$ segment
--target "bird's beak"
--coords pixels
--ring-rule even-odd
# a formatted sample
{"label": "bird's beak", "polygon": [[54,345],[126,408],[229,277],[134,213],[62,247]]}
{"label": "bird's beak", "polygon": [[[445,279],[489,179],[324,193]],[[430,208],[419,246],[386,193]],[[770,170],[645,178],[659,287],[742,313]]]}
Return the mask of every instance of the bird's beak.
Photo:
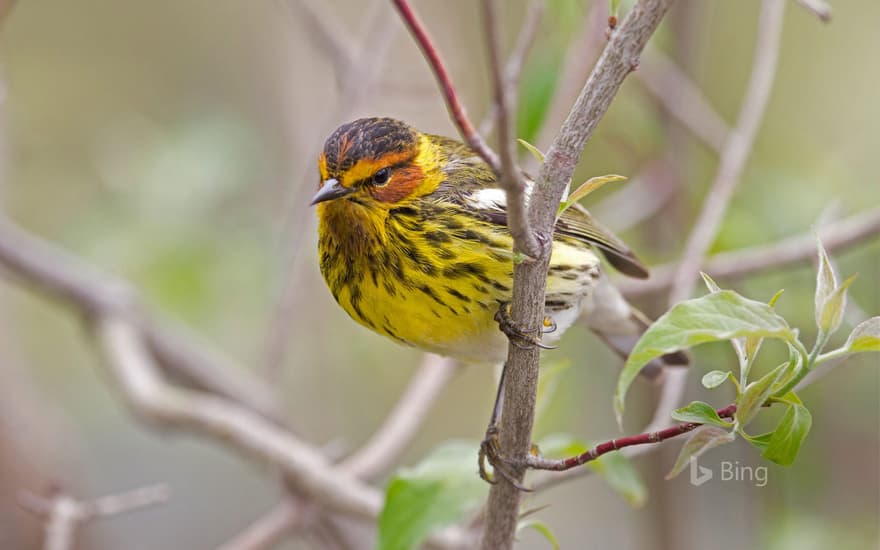
{"label": "bird's beak", "polygon": [[323,202],[332,200],[343,197],[354,191],[354,188],[347,188],[341,185],[337,179],[330,178],[324,181],[322,186],[315,195],[311,201],[310,206]]}

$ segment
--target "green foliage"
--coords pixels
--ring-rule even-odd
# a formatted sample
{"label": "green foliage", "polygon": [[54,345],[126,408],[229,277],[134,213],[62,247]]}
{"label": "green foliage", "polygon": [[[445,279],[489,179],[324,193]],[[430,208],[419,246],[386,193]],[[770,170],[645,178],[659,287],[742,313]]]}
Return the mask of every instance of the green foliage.
{"label": "green foliage", "polygon": [[615,410],[619,424],[622,419],[625,394],[641,368],[653,359],[662,355],[708,342],[730,340],[746,337],[768,337],[791,341],[796,340],[796,336],[785,320],[766,304],[748,299],[730,290],[722,290],[694,299],[679,303],[655,322],[643,335],[632,351],[621,373],[615,394]]}
{"label": "green foliage", "polygon": [[682,448],[676,461],[671,471],[667,474],[666,479],[671,479],[678,475],[689,463],[693,459],[697,458],[710,449],[734,441],[736,435],[720,427],[714,426],[702,426],[693,432]]}
{"label": "green foliage", "polygon": [[704,424],[711,424],[723,427],[731,427],[733,424],[722,419],[711,405],[700,401],[695,401],[684,407],[676,410],[671,413],[672,418],[681,422],[688,422]]}
{"label": "green foliage", "polygon": [[[750,300],[730,290],[722,290],[710,276],[702,274],[710,294],[679,303],[652,325],[635,346],[619,378],[614,404],[619,422],[623,411],[623,400],[629,386],[642,367],[655,357],[707,342],[725,340],[731,343],[739,363],[739,382],[732,372],[716,370],[705,374],[701,382],[706,389],[715,389],[730,381],[736,392],[736,409],[733,422],[722,419],[711,405],[698,400],[670,414],[677,421],[703,424],[685,443],[668,477],[673,477],[682,471],[690,460],[714,447],[731,442],[739,435],[761,451],[764,458],[786,467],[793,463],[811,427],[812,415],[793,390],[816,365],[853,353],[880,350],[880,317],[871,318],[856,327],[841,348],[822,353],[832,334],[840,327],[845,309],[847,290],[854,280],[854,276],[839,282],[827,253],[818,242],[818,267],[814,306],[818,335],[811,351],[799,340],[798,333],[773,309],[782,291],[776,293],[767,304]],[[789,359],[755,380],[751,379],[751,368],[765,338],[779,339],[789,348]],[[744,429],[771,404],[785,405],[785,411],[774,431],[755,436],[748,434]]]}
{"label": "green foliage", "polygon": [[582,184],[565,199],[560,204],[558,208],[557,217],[562,215],[568,208],[583,198],[607,184],[610,183],[626,181],[627,177],[612,174],[601,176],[593,177]]}
{"label": "green foliage", "polygon": [[873,317],[859,324],[851,333],[844,347],[847,351],[851,353],[873,351],[880,351],[880,317]]}
{"label": "green foliage", "polygon": [[533,529],[542,535],[551,545],[554,550],[560,550],[560,545],[557,538],[547,524],[539,520],[528,520],[526,521],[521,521],[517,527],[517,532],[527,529]]}
{"label": "green foliage", "polygon": [[400,470],[388,483],[384,508],[379,516],[377,549],[382,550],[405,550],[418,547],[432,531],[460,520],[483,500],[489,488],[475,473],[475,442],[450,442],[440,447],[414,468]]}

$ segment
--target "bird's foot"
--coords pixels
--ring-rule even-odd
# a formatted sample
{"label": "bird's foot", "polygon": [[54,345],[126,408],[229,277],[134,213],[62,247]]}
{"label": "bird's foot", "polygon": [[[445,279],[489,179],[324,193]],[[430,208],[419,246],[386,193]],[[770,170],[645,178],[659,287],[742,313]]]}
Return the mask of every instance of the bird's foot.
{"label": "bird's foot", "polygon": [[484,438],[480,445],[478,457],[479,475],[485,481],[491,484],[496,484],[498,481],[493,474],[488,472],[487,468],[487,464],[491,466],[494,473],[498,474],[519,490],[525,492],[530,492],[533,490],[526,487],[519,482],[511,470],[518,465],[518,462],[505,458],[500,452],[497,425],[492,424],[488,428]]}
{"label": "bird's foot", "polygon": [[496,313],[494,319],[498,324],[500,329],[514,345],[523,349],[531,349],[535,347],[543,349],[555,349],[555,347],[542,343],[540,335],[554,332],[557,327],[556,322],[550,317],[544,317],[541,328],[533,329],[523,327],[514,322],[511,315],[511,308],[510,303],[501,303]]}

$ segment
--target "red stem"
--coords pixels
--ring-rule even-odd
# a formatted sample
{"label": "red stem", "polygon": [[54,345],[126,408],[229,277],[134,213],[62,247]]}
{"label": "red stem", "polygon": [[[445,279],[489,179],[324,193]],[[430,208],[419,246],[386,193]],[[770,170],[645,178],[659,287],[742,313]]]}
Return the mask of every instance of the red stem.
{"label": "red stem", "polygon": [[407,0],[392,0],[404,22],[418,44],[433,71],[446,102],[447,107],[463,138],[497,173],[500,169],[500,163],[498,155],[492,150],[479,134],[469,119],[443,62],[426,29],[412,9]]}
{"label": "red stem", "polygon": [[[607,453],[631,446],[658,443],[668,439],[676,437],[691,431],[702,425],[698,423],[682,423],[662,430],[614,439],[597,445],[584,453],[572,457],[561,459],[548,459],[538,456],[530,456],[527,461],[527,465],[533,469],[557,471],[564,471],[581,465],[596,459]],[[715,410],[720,418],[732,418],[736,410],[736,404]]]}

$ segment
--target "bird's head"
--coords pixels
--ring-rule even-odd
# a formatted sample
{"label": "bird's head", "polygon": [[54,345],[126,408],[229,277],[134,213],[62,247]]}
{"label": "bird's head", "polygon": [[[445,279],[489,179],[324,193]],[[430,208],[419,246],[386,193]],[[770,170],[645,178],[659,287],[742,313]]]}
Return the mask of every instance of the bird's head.
{"label": "bird's head", "polygon": [[371,210],[387,210],[407,200],[432,192],[440,182],[440,171],[438,154],[429,137],[404,123],[390,118],[362,118],[341,126],[330,135],[319,158],[320,186],[311,204],[325,203],[324,208],[334,204],[349,206],[356,205]]}

